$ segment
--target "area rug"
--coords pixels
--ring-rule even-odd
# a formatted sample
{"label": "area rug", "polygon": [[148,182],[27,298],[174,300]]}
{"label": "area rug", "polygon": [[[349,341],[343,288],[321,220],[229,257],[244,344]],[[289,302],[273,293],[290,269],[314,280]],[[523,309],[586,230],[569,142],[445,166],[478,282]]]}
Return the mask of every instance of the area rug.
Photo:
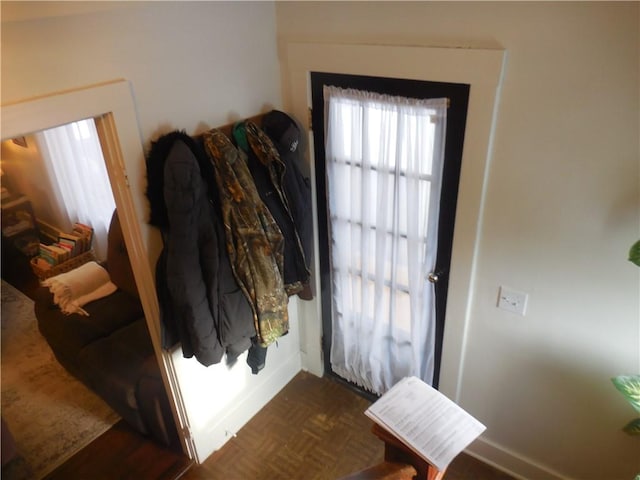
{"label": "area rug", "polygon": [[68,373],[57,361],[48,345],[37,329],[32,300],[3,280],[1,284],[1,413],[15,440],[20,456],[16,461],[12,461],[2,472],[2,480],[40,479],[107,430],[120,419],[118,415],[101,399]]}

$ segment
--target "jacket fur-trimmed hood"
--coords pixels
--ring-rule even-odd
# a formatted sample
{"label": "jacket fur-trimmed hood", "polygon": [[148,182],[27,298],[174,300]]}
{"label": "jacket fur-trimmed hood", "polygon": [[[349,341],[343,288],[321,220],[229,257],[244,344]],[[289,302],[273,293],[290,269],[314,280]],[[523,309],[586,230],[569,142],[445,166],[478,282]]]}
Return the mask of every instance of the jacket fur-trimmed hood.
{"label": "jacket fur-trimmed hood", "polygon": [[164,197],[164,166],[175,142],[180,140],[187,145],[197,159],[202,177],[206,179],[211,179],[213,174],[213,167],[200,141],[188,135],[182,130],[175,130],[160,137],[152,143],[146,156],[147,184],[146,195],[150,203],[150,211],[149,224],[162,229],[169,228],[167,209]]}

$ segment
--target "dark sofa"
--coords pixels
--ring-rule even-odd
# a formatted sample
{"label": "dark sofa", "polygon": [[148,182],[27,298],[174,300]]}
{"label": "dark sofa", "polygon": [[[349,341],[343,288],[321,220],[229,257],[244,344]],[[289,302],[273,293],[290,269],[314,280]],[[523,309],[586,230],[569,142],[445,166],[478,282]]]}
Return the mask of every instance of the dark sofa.
{"label": "dark sofa", "polygon": [[39,287],[34,306],[39,330],[49,344],[57,359],[64,368],[96,393],[137,431],[173,448],[179,448],[177,432],[169,403],[151,341],[129,261],[117,213],[114,212],[109,231],[107,261],[105,267],[109,272],[112,281],[119,289],[114,293],[83,306],[90,316],[76,314],[64,315],[54,303],[52,295],[46,287]]}

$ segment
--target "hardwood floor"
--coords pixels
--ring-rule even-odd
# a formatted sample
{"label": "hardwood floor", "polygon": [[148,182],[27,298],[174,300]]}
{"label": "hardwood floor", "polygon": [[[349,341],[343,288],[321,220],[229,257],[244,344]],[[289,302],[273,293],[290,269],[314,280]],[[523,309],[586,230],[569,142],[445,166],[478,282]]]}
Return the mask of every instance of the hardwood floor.
{"label": "hardwood floor", "polygon": [[48,475],[45,480],[169,480],[180,478],[193,462],[183,454],[173,451],[158,444],[136,433],[122,420],[112,428]]}
{"label": "hardwood floor", "polygon": [[200,465],[192,467],[183,478],[187,480],[224,479],[334,479],[379,462],[383,456],[383,444],[370,433],[371,422],[362,414],[369,404],[368,401],[331,380],[318,378],[302,371],[270,402],[221,449]]}

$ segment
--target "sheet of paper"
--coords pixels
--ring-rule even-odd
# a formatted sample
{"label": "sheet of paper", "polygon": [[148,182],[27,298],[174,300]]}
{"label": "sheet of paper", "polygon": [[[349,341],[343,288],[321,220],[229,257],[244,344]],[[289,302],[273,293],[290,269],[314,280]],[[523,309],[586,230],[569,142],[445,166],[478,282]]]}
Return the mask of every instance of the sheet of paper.
{"label": "sheet of paper", "polygon": [[365,414],[391,432],[440,471],[444,470],[455,457],[486,429],[484,425],[448,398],[421,380],[415,377],[407,377],[399,382],[366,410]]}

